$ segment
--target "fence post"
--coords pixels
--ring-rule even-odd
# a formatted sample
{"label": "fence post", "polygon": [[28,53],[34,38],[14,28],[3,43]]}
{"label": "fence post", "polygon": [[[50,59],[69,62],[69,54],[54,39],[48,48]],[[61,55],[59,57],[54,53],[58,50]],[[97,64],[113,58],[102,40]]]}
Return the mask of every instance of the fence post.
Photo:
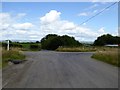
{"label": "fence post", "polygon": [[7,42],[7,51],[9,51],[9,39]]}

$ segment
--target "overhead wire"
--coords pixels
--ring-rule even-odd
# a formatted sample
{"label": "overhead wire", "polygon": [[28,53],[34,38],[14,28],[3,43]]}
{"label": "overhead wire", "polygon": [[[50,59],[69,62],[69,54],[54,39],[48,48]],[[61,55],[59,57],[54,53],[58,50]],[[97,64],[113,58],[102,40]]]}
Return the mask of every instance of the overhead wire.
{"label": "overhead wire", "polygon": [[115,2],[113,3],[102,10],[93,16],[82,22],[80,25],[82,25],[87,22],[94,18],[95,17],[102,13],[109,8],[118,3],[119,2]]}

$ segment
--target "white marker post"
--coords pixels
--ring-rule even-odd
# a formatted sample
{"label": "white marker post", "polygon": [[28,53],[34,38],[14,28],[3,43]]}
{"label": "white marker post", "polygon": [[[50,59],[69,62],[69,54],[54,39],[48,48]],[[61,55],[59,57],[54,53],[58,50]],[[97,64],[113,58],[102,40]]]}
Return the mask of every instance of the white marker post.
{"label": "white marker post", "polygon": [[9,51],[9,39],[7,42],[7,51]]}

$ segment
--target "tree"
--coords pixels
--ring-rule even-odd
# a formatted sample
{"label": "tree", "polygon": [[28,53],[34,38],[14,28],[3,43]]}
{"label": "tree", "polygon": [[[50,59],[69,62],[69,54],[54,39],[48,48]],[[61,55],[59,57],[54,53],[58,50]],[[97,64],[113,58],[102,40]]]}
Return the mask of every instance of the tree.
{"label": "tree", "polygon": [[97,46],[103,46],[107,44],[120,44],[120,37],[116,36],[113,36],[109,34],[104,34],[106,35],[103,35],[99,37],[94,41],[94,45]]}
{"label": "tree", "polygon": [[68,35],[59,36],[55,34],[48,34],[48,35],[41,39],[41,45],[42,49],[54,50],[58,48],[60,46],[78,46],[83,44],[79,43],[79,41],[75,40],[74,37],[66,36]]}
{"label": "tree", "polygon": [[36,41],[36,43],[39,43],[39,41]]}

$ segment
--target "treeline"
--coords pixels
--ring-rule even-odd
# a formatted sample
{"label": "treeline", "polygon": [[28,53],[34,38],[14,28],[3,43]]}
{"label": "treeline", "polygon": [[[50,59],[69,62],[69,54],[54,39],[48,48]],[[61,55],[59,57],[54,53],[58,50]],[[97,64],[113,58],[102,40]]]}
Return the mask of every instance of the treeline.
{"label": "treeline", "polygon": [[44,49],[50,50],[54,50],[61,46],[74,47],[81,46],[82,44],[78,41],[74,39],[76,38],[68,36],[67,35],[59,36],[55,34],[48,34],[48,35],[41,39],[41,48]]}
{"label": "treeline", "polygon": [[[18,43],[14,43],[10,42],[9,45],[10,49],[12,47],[17,47],[22,48],[22,45]],[[2,48],[3,47],[7,48],[7,43],[3,42],[2,44]]]}
{"label": "treeline", "polygon": [[99,37],[95,40],[93,45],[96,46],[103,46],[109,44],[120,44],[120,37],[117,36],[113,36],[109,34],[104,34],[106,35],[103,35]]}
{"label": "treeline", "polygon": [[[41,47],[40,43],[36,42],[27,42],[23,43],[15,42],[10,41],[9,45],[10,49],[14,47],[15,48],[21,48],[21,49],[26,51],[27,50],[40,50],[41,48]],[[2,47],[5,47],[3,48],[7,49],[7,44],[8,46],[7,42],[3,42],[1,43],[0,43]]]}
{"label": "treeline", "polygon": [[[42,50],[40,49],[54,50],[58,48],[59,47],[73,47],[86,46],[87,44],[86,45],[79,42],[80,41],[75,40],[75,38],[73,37],[71,37],[67,35],[60,36],[55,34],[49,34],[47,35],[41,39],[41,41],[32,42],[28,42],[24,43],[14,42],[10,41],[10,48],[13,47],[18,47],[23,49],[21,50]],[[109,34],[104,34],[106,35],[103,35],[97,38],[94,42],[95,43],[88,45],[91,46],[103,46],[109,44],[120,44],[120,37],[116,36],[113,36]],[[6,42],[2,42],[2,46],[6,48],[7,48],[7,44]]]}

